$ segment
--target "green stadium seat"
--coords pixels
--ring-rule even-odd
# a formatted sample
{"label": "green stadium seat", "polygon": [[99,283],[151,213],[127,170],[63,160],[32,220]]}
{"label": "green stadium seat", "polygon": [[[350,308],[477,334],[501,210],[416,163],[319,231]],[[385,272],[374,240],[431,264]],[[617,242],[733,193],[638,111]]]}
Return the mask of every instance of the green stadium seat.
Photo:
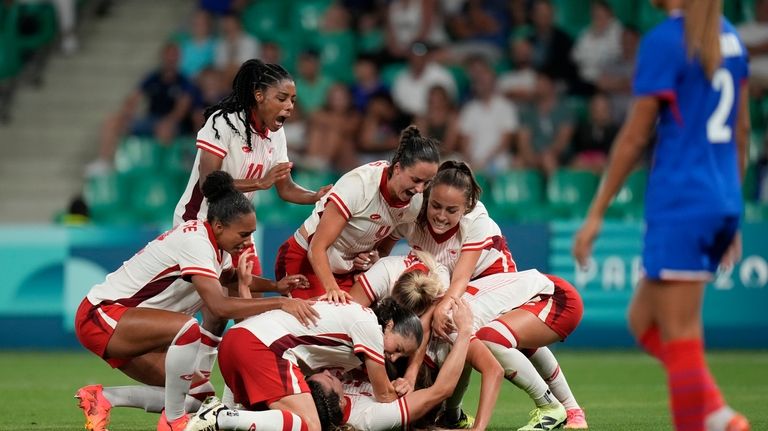
{"label": "green stadium seat", "polygon": [[578,37],[582,30],[588,26],[590,21],[591,4],[591,0],[556,0],[552,3],[555,8],[555,19],[557,24],[574,38]]}
{"label": "green stadium seat", "polygon": [[286,204],[279,196],[275,187],[271,187],[270,189],[257,191],[254,195],[254,206],[257,217],[257,223],[277,224],[281,223],[285,218],[285,208]]}
{"label": "green stadium seat", "polygon": [[486,203],[489,207],[489,212],[494,217],[510,219],[518,221],[544,220],[548,211],[545,204],[545,196],[544,179],[540,172],[535,170],[513,170],[504,173],[494,178],[491,187],[490,199],[486,198]]}
{"label": "green stadium seat", "polygon": [[287,9],[290,5],[289,1],[279,0],[259,0],[250,2],[248,6],[242,11],[242,20],[243,28],[249,33],[259,39],[269,39],[270,36],[281,32],[287,27]]}
{"label": "green stadium seat", "polygon": [[25,2],[20,4],[19,15],[20,19],[29,22],[27,31],[20,32],[18,36],[18,42],[23,56],[28,55],[50,43],[55,39],[57,32],[57,21],[55,8],[53,4],[48,2]]}
{"label": "green stadium seat", "polygon": [[[624,25],[637,26],[637,4],[636,0],[608,0],[608,2],[615,15],[622,23]],[[648,0],[640,0],[644,2]]]}
{"label": "green stadium seat", "polygon": [[21,59],[19,49],[18,35],[16,31],[18,18],[19,8],[18,3],[13,2],[10,4],[0,4],[0,45],[3,49],[0,49],[0,83],[5,80],[15,76],[21,71]]}
{"label": "green stadium seat", "polygon": [[114,156],[114,162],[116,170],[123,173],[138,169],[153,169],[159,165],[158,159],[160,152],[157,148],[159,145],[154,139],[150,137],[128,136],[120,142]]}
{"label": "green stadium seat", "polygon": [[575,218],[584,216],[599,183],[599,177],[593,172],[567,169],[560,169],[549,179],[547,187],[547,196],[551,213],[557,217],[570,218]]}
{"label": "green stadium seat", "polygon": [[138,220],[150,224],[159,224],[171,222],[175,206],[180,196],[179,190],[175,178],[152,171],[136,170],[130,173],[131,183],[127,205]]}
{"label": "green stadium seat", "polygon": [[754,202],[758,201],[759,185],[759,181],[758,168],[756,163],[749,163],[746,167],[746,169],[742,183],[742,192],[744,200]]}
{"label": "green stadium seat", "polygon": [[386,87],[391,89],[398,74],[407,67],[407,63],[390,63],[385,66],[381,69],[380,76],[382,82]]}
{"label": "green stadium seat", "polygon": [[124,197],[124,183],[122,178],[117,174],[109,174],[105,175],[91,177],[87,179],[84,187],[84,198],[89,208],[91,218],[95,224],[109,225],[113,225],[117,224],[122,225],[130,224],[133,219],[132,215],[127,211],[123,201]]}
{"label": "green stadium seat", "polygon": [[656,8],[648,1],[640,1],[640,5],[638,17],[638,26],[641,32],[645,32],[652,28],[664,20],[667,15],[663,10]]}
{"label": "green stadium seat", "polygon": [[291,32],[299,33],[307,41],[311,40],[317,35],[324,15],[326,11],[332,4],[332,0],[290,0],[291,6],[288,11],[288,24]]}
{"label": "green stadium seat", "polygon": [[643,218],[644,198],[647,181],[648,173],[646,169],[638,169],[631,173],[611,203],[607,211],[607,217],[634,220],[639,220]]}
{"label": "green stadium seat", "polygon": [[344,32],[324,33],[319,33],[309,45],[316,47],[320,55],[320,62],[323,73],[331,78],[335,81],[341,81],[345,83],[350,83],[354,80],[353,69],[356,56],[356,45],[355,34],[349,30]]}

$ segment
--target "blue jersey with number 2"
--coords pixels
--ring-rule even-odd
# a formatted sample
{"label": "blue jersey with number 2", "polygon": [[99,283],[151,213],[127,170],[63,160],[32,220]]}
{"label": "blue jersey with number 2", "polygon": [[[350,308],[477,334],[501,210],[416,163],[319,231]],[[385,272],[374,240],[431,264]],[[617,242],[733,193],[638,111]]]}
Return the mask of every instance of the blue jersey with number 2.
{"label": "blue jersey with number 2", "polygon": [[659,98],[661,102],[656,141],[646,195],[646,220],[680,219],[700,215],[739,215],[742,207],[740,178],[737,161],[737,151],[735,142],[737,113],[739,104],[739,89],[748,76],[748,62],[746,50],[732,25],[722,17],[720,41],[723,61],[710,80],[698,60],[688,57],[684,35],[684,18],[680,15],[669,18],[645,35],[640,47],[633,86],[635,96],[653,96]]}

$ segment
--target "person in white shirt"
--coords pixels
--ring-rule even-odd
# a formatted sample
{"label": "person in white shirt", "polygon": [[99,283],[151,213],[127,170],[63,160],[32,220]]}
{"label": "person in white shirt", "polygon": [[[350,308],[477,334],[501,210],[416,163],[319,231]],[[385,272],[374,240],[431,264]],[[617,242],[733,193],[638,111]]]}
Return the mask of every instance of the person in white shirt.
{"label": "person in white shirt", "polygon": [[455,80],[448,69],[432,59],[432,53],[426,43],[420,42],[415,42],[410,47],[408,55],[408,67],[400,71],[396,76],[392,86],[392,97],[397,107],[403,112],[412,116],[420,116],[426,114],[429,89],[435,86],[440,86],[446,89],[452,99],[457,100],[458,90]]}
{"label": "person in white shirt", "polygon": [[[583,305],[577,290],[563,279],[538,273],[519,274],[498,225],[483,211],[478,212],[481,191],[469,166],[463,162],[447,161],[442,164],[430,186],[425,192],[424,205],[416,224],[402,231],[412,248],[431,251],[440,263],[449,267],[452,272],[450,286],[435,307],[432,319],[433,333],[442,338],[448,338],[451,331],[449,311],[451,298],[464,297],[474,309],[478,337],[485,343],[504,368],[509,379],[527,392],[537,405],[536,423],[530,423],[530,428],[541,424],[547,430],[571,417],[569,428],[586,427],[583,411],[576,401],[555,358],[545,346],[564,339],[577,327],[583,312]],[[487,423],[490,413],[478,412],[478,422]],[[519,349],[529,348],[530,361]],[[555,425],[547,423],[546,417],[553,417]]]}
{"label": "person in white shirt", "polygon": [[234,391],[234,401],[245,406],[235,414],[218,401],[209,402],[198,411],[187,430],[234,429],[282,430],[285,423],[275,423],[273,414],[265,414],[263,410],[282,410],[297,415],[301,421],[301,427],[309,431],[318,431],[340,425],[340,415],[328,415],[328,408],[317,408],[300,366],[308,372],[317,372],[327,368],[336,368],[346,372],[363,366],[372,386],[372,395],[377,402],[389,403],[397,400],[398,394],[386,374],[385,361],[393,361],[412,354],[421,342],[423,335],[421,323],[415,314],[398,306],[394,300],[383,300],[373,310],[354,303],[338,304],[321,301],[314,303],[313,308],[320,316],[316,325],[305,326],[292,316],[278,310],[249,318],[236,325],[224,335],[220,348],[220,368],[226,384]]}
{"label": "person in white shirt", "polygon": [[297,231],[280,247],[276,261],[275,273],[277,278],[294,274],[306,274],[311,289],[298,291],[293,294],[305,298],[323,296],[332,301],[346,302],[356,274],[367,269],[380,255],[387,255],[395,242],[388,237],[399,224],[414,222],[421,206],[421,194],[428,183],[436,173],[439,161],[438,143],[432,139],[423,137],[415,126],[410,126],[402,132],[399,145],[391,162],[378,161],[357,168],[344,175],[322,199],[316,203],[314,211]]}
{"label": "person in white shirt", "polygon": [[197,355],[201,344],[209,343],[209,339],[193,316],[204,303],[214,315],[223,318],[242,318],[274,309],[283,309],[308,325],[317,313],[304,301],[282,297],[259,299],[234,298],[223,295],[223,285],[236,286],[238,290],[277,290],[286,292],[307,282],[302,276],[293,276],[277,284],[251,276],[251,261],[242,259],[236,270],[232,267],[231,254],[240,252],[251,244],[251,234],[257,225],[252,205],[244,195],[235,189],[232,177],[225,172],[217,171],[208,176],[203,186],[203,193],[210,203],[207,220],[192,220],[179,225],[156,238],[89,292],[78,309],[75,322],[75,332],[82,345],[130,377],[150,387],[104,388],[100,385],[89,385],[78,390],[76,396],[85,415],[87,428],[96,431],[107,430],[111,406],[136,406],[129,400],[139,394],[145,398],[145,409],[158,412],[164,408],[157,429],[182,430],[186,424],[185,403],[198,361]]}

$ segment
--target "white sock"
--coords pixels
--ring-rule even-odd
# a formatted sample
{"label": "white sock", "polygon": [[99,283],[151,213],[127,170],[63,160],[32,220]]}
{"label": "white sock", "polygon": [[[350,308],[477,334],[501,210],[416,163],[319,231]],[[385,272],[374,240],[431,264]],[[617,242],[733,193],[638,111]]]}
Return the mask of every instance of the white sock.
{"label": "white sock", "polygon": [[[141,408],[150,413],[160,413],[164,407],[165,397],[165,391],[163,387],[151,386],[141,386],[138,385],[134,386],[104,387],[103,394],[113,407],[128,407]],[[185,411],[196,411],[200,406],[201,402],[190,396],[185,397]]]}
{"label": "white sock", "polygon": [[221,341],[221,337],[215,335],[200,326],[201,336],[201,341],[197,356],[197,370],[203,375],[203,380],[193,383],[190,388],[189,394],[200,400],[204,400],[207,396],[215,395],[215,389],[210,382],[210,375],[217,356],[217,348]]}
{"label": "white sock", "polygon": [[735,413],[732,408],[726,405],[715,411],[707,415],[705,421],[707,431],[725,431],[729,422]]}
{"label": "white sock", "polygon": [[235,407],[234,395],[231,389],[225,383],[223,393],[221,399],[222,402],[226,407],[230,409],[234,409]]}
{"label": "white sock", "polygon": [[301,418],[297,415],[288,411],[280,410],[253,411],[241,410],[233,410],[227,409],[221,411],[217,417],[217,425],[220,430],[245,431],[253,430],[266,431],[281,431],[286,430],[299,431],[308,429]]}
{"label": "white sock", "polygon": [[567,410],[580,408],[571,390],[564,374],[561,369],[557,360],[552,353],[547,347],[537,348],[535,353],[530,356],[530,361],[537,369],[541,377],[545,380],[554,396],[562,403]]}
{"label": "white sock", "polygon": [[185,398],[188,393],[197,362],[197,355],[200,344],[200,327],[195,319],[190,319],[179,331],[167,351],[165,363],[166,378],[165,385],[165,415],[169,422],[179,418],[185,414],[184,405]]}

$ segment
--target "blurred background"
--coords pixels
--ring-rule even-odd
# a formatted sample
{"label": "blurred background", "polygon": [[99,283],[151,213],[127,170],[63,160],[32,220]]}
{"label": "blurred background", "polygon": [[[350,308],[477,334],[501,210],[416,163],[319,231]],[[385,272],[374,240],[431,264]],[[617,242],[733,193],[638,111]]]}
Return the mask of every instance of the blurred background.
{"label": "blurred background", "polygon": [[[636,49],[643,33],[664,18],[647,0],[73,0],[0,0],[0,275],[0,349],[79,348],[72,329],[75,309],[87,290],[171,224],[173,210],[187,182],[195,153],[195,133],[203,123],[203,110],[229,93],[235,72],[244,60],[255,57],[285,66],[294,77],[298,95],[297,109],[285,127],[295,182],[312,189],[332,182],[346,171],[365,162],[389,158],[402,128],[412,123],[442,142],[443,157],[468,160],[481,181],[484,202],[503,230],[520,269],[534,267],[572,280],[585,299],[584,321],[566,344],[575,347],[632,347],[624,313],[639,271],[646,164],[639,164],[613,203],[590,269],[579,271],[570,255],[571,241],[595,190],[613,139],[628,109]],[[768,190],[766,128],[768,120],[768,0],[725,0],[724,14],[737,26],[752,55],[751,112],[753,129],[744,189],[744,259],[734,268],[720,273],[708,289],[704,310],[709,347],[768,349]],[[256,193],[257,244],[266,276],[271,276],[277,247],[297,228],[312,208],[285,203],[272,190]]]}

